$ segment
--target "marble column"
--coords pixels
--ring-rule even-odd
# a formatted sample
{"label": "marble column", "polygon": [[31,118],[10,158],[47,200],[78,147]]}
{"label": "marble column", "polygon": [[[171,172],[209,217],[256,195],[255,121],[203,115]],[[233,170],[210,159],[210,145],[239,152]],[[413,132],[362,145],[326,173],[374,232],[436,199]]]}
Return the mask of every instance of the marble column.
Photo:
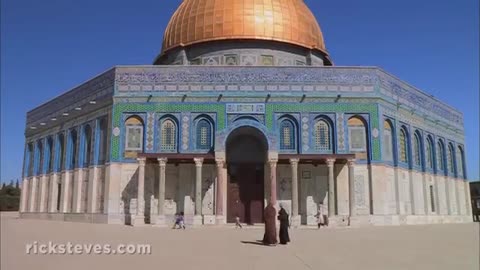
{"label": "marble column", "polygon": [[88,183],[87,212],[90,213],[96,213],[98,212],[97,205],[98,189],[99,173],[100,168],[96,165],[91,168],[91,170],[89,173]]}
{"label": "marble column", "polygon": [[409,170],[408,176],[409,178],[409,188],[410,206],[410,214],[413,215],[417,215],[416,206],[415,190],[414,183],[413,174],[412,170]]}
{"label": "marble column", "polygon": [[30,188],[29,203],[29,212],[37,212],[36,206],[37,196],[37,186],[38,178],[35,176],[31,178]]}
{"label": "marble column", "polygon": [[57,212],[57,208],[58,188],[58,173],[55,172],[51,175],[50,180],[50,188],[49,195],[48,212],[52,213]]}
{"label": "marble column", "polygon": [[136,214],[132,215],[131,224],[134,226],[138,226],[145,225],[145,217],[144,213],[145,203],[144,194],[145,172],[146,158],[144,157],[140,157],[142,158],[137,158],[138,164],[138,172],[137,201],[137,205]]}
{"label": "marble column", "polygon": [[195,225],[200,225],[203,223],[202,214],[202,168],[204,159],[202,158],[194,158],[195,165],[196,169],[195,186],[195,213],[193,223]]}
{"label": "marble column", "polygon": [[271,158],[268,160],[270,167],[270,198],[269,203],[274,204],[272,205],[276,206],[277,200],[277,182],[276,178],[277,174],[277,166],[278,158]]}
{"label": "marble column", "polygon": [[293,227],[297,227],[301,225],[301,217],[299,214],[299,199],[298,192],[299,194],[298,187],[298,169],[299,159],[297,158],[292,158],[294,159],[290,159],[291,170],[292,190],[292,212],[291,223]]}
{"label": "marble column", "polygon": [[356,216],[355,189],[355,179],[354,170],[355,160],[348,160],[347,162],[348,168],[349,188],[349,215],[352,216]]}
{"label": "marble column", "polygon": [[225,182],[224,172],[225,160],[220,158],[216,160],[217,174],[216,201],[216,224],[224,224],[226,223],[224,207],[223,202],[224,202],[225,192],[224,188]]}
{"label": "marble column", "polygon": [[452,215],[452,211],[451,198],[450,185],[450,181],[447,175],[443,177],[445,184],[445,189],[447,205],[447,211],[448,215]]}
{"label": "marble column", "polygon": [[164,226],[165,224],[164,204],[165,202],[165,194],[166,172],[166,167],[168,159],[166,158],[158,158],[159,166],[159,175],[158,206],[158,213],[157,218],[155,222],[156,225],[160,226]]}
{"label": "marble column", "polygon": [[71,183],[72,173],[69,169],[68,171],[65,171],[62,177],[62,183],[61,206],[61,211],[62,213],[66,213],[70,212],[71,207],[70,202],[70,196],[73,196],[73,194],[70,194],[70,187]]}
{"label": "marble column", "polygon": [[423,171],[422,176],[423,196],[424,202],[424,212],[427,216],[430,214],[428,200],[429,202],[429,194],[428,190],[429,190],[427,178],[425,171],[424,173]]}
{"label": "marble column", "polygon": [[74,190],[73,194],[74,198],[74,202],[72,208],[72,212],[79,213],[83,212],[82,211],[82,186],[84,183],[84,172],[83,168],[79,168],[75,171],[74,175],[76,175],[75,179],[73,182],[74,186]]}
{"label": "marble column", "polygon": [[45,174],[41,176],[40,181],[40,189],[39,208],[39,212],[47,212],[47,207],[48,189],[48,185],[49,177]]}
{"label": "marble column", "polygon": [[28,212],[28,204],[27,206],[28,201],[29,191],[28,193],[29,182],[28,178],[24,178],[22,182],[21,192],[20,211],[21,212]]}
{"label": "marble column", "polygon": [[331,217],[335,216],[335,205],[336,203],[335,188],[334,167],[335,159],[327,159],[326,161],[328,169],[328,216]]}
{"label": "marble column", "polygon": [[466,215],[471,217],[472,213],[472,205],[470,189],[470,182],[466,180],[462,181],[464,182],[465,197],[466,201],[465,200],[466,206]]}
{"label": "marble column", "polygon": [[459,184],[459,180],[456,179],[458,178],[454,178],[453,181],[454,187],[455,199],[456,209],[456,213],[457,215],[461,215],[460,197],[459,187],[458,184]]}

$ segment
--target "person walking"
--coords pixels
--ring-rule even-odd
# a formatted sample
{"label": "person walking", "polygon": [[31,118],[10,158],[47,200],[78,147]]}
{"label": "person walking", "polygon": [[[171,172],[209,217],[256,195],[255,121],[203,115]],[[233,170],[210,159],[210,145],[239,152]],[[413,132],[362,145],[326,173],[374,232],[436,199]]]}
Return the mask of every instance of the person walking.
{"label": "person walking", "polygon": [[318,229],[325,225],[325,217],[323,205],[322,203],[319,203],[318,207],[318,211],[316,216],[317,218]]}
{"label": "person walking", "polygon": [[264,215],[265,225],[265,231],[263,240],[263,244],[273,246],[277,244],[276,220],[275,218],[276,214],[276,210],[273,205],[273,204],[269,203],[265,209]]}
{"label": "person walking", "polygon": [[280,244],[285,245],[289,242],[290,242],[289,234],[288,230],[290,225],[289,224],[289,216],[287,212],[282,204],[280,204],[280,208],[281,208],[279,212],[278,219],[280,222],[280,229],[279,234]]}

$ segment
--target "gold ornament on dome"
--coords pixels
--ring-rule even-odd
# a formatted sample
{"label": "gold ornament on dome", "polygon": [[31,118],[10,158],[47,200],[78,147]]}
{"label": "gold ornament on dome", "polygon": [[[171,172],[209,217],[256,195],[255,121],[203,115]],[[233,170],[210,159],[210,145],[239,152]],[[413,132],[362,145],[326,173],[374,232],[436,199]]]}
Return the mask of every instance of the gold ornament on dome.
{"label": "gold ornament on dome", "polygon": [[327,54],[323,37],[321,30],[313,14],[302,0],[184,0],[172,17],[166,29],[163,42],[162,54],[173,48],[199,43],[218,40],[249,39],[277,41],[296,45],[314,50],[319,50]]}

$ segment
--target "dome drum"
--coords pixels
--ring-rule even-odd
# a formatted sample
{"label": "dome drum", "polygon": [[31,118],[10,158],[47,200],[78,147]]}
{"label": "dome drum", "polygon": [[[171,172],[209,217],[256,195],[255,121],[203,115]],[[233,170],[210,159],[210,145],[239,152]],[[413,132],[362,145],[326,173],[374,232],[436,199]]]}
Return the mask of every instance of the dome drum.
{"label": "dome drum", "polygon": [[321,52],[308,49],[299,46],[272,41],[254,40],[224,40],[222,41],[213,41],[196,44],[185,47],[180,47],[170,50],[167,54],[161,55],[155,60],[154,64],[159,65],[227,65],[250,66],[297,66],[301,65],[316,66],[327,66],[331,65],[331,61],[326,55]]}

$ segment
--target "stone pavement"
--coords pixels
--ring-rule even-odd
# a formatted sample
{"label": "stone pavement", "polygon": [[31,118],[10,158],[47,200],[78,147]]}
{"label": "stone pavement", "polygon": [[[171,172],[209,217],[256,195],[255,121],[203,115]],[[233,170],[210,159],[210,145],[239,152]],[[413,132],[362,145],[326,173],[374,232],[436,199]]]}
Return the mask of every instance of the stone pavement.
{"label": "stone pavement", "polygon": [[[215,228],[211,227],[182,230],[173,230],[166,228],[145,227],[135,228],[127,226],[73,223],[33,220],[20,220],[10,214],[1,213],[1,270],[46,269],[52,270],[59,269],[75,270],[80,269],[132,269],[136,270],[157,269],[177,270],[188,269],[212,269],[233,270],[262,269],[291,270],[314,269],[341,270],[345,269],[392,270],[400,269],[411,270],[476,270],[480,269],[479,261],[480,247],[480,224],[424,225],[415,226],[353,228],[319,230],[307,229],[291,230],[291,237],[293,242],[287,246],[265,247],[255,242],[263,237],[263,230],[256,228],[243,230],[230,227]],[[31,255],[25,254],[26,244],[34,242],[45,243],[51,241],[61,244],[69,241],[76,244],[151,244],[152,253],[148,255]]]}

